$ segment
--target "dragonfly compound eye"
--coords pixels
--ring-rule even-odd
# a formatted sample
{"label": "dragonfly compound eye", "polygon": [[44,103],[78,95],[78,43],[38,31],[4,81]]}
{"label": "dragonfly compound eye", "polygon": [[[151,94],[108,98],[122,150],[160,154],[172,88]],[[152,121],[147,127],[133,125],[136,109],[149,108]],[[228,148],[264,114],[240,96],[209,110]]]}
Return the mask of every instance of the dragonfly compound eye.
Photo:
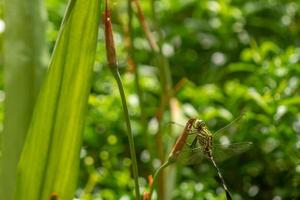
{"label": "dragonfly compound eye", "polygon": [[205,122],[202,120],[197,120],[195,124],[195,128],[198,129],[200,129],[204,127],[205,126]]}

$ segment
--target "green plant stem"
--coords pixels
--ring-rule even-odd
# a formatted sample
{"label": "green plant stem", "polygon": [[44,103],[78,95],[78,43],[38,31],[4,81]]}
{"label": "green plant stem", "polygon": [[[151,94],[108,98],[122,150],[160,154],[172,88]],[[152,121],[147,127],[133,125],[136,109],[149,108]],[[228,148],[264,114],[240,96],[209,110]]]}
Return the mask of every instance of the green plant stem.
{"label": "green plant stem", "polygon": [[[158,157],[163,163],[165,158],[163,144],[162,128],[162,124],[166,107],[169,105],[170,99],[172,95],[172,82],[171,75],[168,62],[163,56],[161,52],[161,49],[157,42],[153,36],[145,19],[139,0],[134,0],[137,8],[137,15],[146,37],[153,53],[154,59],[154,64],[159,67],[159,72],[161,83],[162,92],[160,104],[156,114],[156,118],[158,123],[158,129],[157,133],[155,137]],[[159,199],[164,199],[165,194],[164,189],[164,177],[161,175],[158,181],[160,186],[158,193],[160,197]],[[151,4],[153,17],[155,18],[156,13],[154,0]],[[159,38],[162,38],[161,34]]]}
{"label": "green plant stem", "polygon": [[[156,114],[156,116],[158,124],[158,129],[156,135],[157,155],[161,162],[164,162],[165,156],[165,151],[163,143],[163,122],[165,110],[169,108],[169,104],[172,93],[171,88],[172,82],[170,76],[169,66],[167,62],[163,56],[158,52],[159,53],[154,52],[154,62],[156,66],[158,66],[161,83],[162,93],[160,99],[160,104]],[[165,193],[165,179],[164,174],[161,174],[161,175],[158,180],[159,187],[158,194],[160,198],[158,199],[164,199]],[[171,135],[171,126],[169,126],[170,129],[168,130],[170,135]]]}
{"label": "green plant stem", "polygon": [[[172,86],[172,80],[169,63],[167,59],[164,57],[160,47],[160,51],[155,53],[156,62],[159,69],[159,73],[161,81],[161,85],[163,92],[161,98],[161,103],[159,113],[160,117],[158,117],[158,121],[159,127],[157,134],[157,144],[162,143],[162,126],[164,113],[166,109],[170,110],[169,116],[172,112],[170,105],[170,101],[173,95]],[[158,14],[155,6],[155,0],[151,0],[151,6],[153,22],[153,26],[154,30],[158,33],[158,43],[159,48],[163,38],[163,34],[159,28],[159,23],[157,22],[157,18]],[[160,199],[170,199],[166,196],[168,196],[168,192],[166,192],[166,186],[172,185],[169,183],[165,183],[170,179],[165,179],[165,177],[163,173],[159,181],[160,187],[160,191],[159,193]],[[160,153],[163,160],[165,158],[163,149],[161,149],[159,155]],[[169,135],[172,135],[172,128],[170,125],[168,131]]]}
{"label": "green plant stem", "polygon": [[140,199],[140,195],[138,177],[138,170],[136,157],[134,141],[131,127],[127,105],[126,99],[125,95],[121,78],[117,67],[110,67],[110,68],[115,79],[117,83],[119,90],[121,98],[124,114],[126,124],[128,132],[127,133],[129,144],[130,151],[132,162],[132,167],[135,184],[135,188],[136,198],[138,200]]}
{"label": "green plant stem", "polygon": [[155,184],[158,176],[162,171],[164,169],[172,163],[173,162],[170,162],[169,160],[166,162],[157,169],[153,177],[153,182],[151,187],[150,188],[150,200],[151,200],[152,195]]}
{"label": "green plant stem", "polygon": [[[136,65],[134,63],[134,70],[135,80],[135,84],[139,102],[140,112],[141,118],[142,132],[145,133],[148,149],[150,152],[151,148],[149,141],[149,135],[147,131],[147,124],[145,111],[144,107],[144,103],[143,94],[140,84],[140,77],[138,69]],[[133,61],[134,62],[135,61],[135,57],[134,55],[135,49],[132,41],[134,37],[132,20],[133,18],[133,12],[131,4],[132,0],[128,0],[128,27],[129,45],[128,49],[129,59],[130,57]]]}

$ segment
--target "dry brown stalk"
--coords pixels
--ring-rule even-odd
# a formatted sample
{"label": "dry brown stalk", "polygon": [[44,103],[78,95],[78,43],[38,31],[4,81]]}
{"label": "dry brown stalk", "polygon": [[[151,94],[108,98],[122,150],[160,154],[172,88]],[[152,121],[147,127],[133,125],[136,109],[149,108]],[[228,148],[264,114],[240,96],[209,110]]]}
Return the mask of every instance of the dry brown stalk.
{"label": "dry brown stalk", "polygon": [[140,23],[142,26],[144,33],[145,31],[146,37],[151,47],[151,49],[155,52],[159,52],[159,47],[156,42],[152,33],[151,32],[147,22],[145,19],[141,6],[139,0],[133,0],[136,6],[137,10],[138,20],[139,18]]}

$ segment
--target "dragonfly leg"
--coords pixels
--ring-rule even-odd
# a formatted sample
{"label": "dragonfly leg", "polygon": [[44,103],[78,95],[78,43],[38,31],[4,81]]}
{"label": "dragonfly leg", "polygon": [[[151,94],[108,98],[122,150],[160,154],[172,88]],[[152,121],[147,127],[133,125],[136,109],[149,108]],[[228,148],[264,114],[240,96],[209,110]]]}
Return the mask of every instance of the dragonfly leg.
{"label": "dragonfly leg", "polygon": [[189,145],[191,149],[195,147],[197,143],[197,138],[196,136],[190,145]]}
{"label": "dragonfly leg", "polygon": [[197,134],[197,132],[189,132],[188,135],[193,135]]}

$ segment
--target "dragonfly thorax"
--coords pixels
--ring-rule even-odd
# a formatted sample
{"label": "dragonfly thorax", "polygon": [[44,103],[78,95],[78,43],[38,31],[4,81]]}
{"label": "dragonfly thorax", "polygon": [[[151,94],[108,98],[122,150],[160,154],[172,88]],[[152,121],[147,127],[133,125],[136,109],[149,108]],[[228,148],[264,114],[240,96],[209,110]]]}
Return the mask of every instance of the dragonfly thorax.
{"label": "dragonfly thorax", "polygon": [[205,154],[206,154],[211,151],[212,147],[212,143],[213,137],[212,135],[205,124],[206,123],[202,120],[197,120],[196,119],[194,128],[196,129],[197,134],[197,138],[198,142],[201,146],[202,147]]}
{"label": "dragonfly thorax", "polygon": [[200,145],[205,149],[211,149],[212,147],[212,134],[206,129],[202,130],[197,133],[197,138]]}

